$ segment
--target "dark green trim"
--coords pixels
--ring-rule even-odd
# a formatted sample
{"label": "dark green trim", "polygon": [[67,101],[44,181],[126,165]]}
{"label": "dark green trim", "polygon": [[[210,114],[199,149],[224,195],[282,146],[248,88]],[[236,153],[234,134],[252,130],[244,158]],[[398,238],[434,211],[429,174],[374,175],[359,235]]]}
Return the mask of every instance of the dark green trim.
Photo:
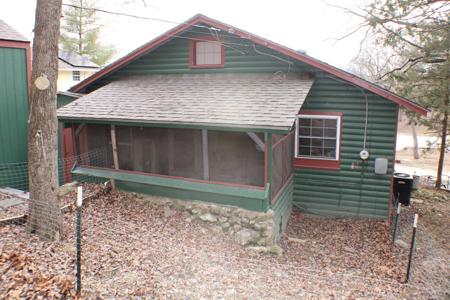
{"label": "dark green trim", "polygon": [[72,96],[60,94],[58,92],[57,97],[57,108],[63,107],[64,106],[78,99],[79,97]]}
{"label": "dark green trim", "polygon": [[268,207],[266,204],[269,196],[268,189],[260,189],[248,187],[230,186],[212,183],[202,182],[197,182],[180,179],[130,173],[105,169],[82,167],[75,167],[72,171],[73,174],[80,174],[89,176],[115,179],[118,187],[120,189],[142,192],[150,194],[189,200],[198,200],[236,206],[255,211],[267,211]]}
{"label": "dark green trim", "polygon": [[277,211],[281,208],[280,207],[284,205],[283,203],[290,198],[290,201],[292,201],[293,191],[293,178],[292,176],[289,183],[285,185],[284,189],[280,196],[278,198],[276,202],[272,205],[271,204],[271,209],[276,212]]}
{"label": "dark green trim", "polygon": [[285,186],[281,194],[278,198],[274,205],[272,205],[274,225],[275,225],[275,239],[278,240],[281,236],[282,232],[284,232],[288,222],[290,216],[292,211],[293,199],[293,178],[291,177],[289,181]]}
{"label": "dark green trim", "polygon": [[164,123],[145,123],[138,121],[135,122],[131,121],[125,121],[103,120],[93,120],[91,119],[87,120],[64,118],[57,119],[61,122],[75,123],[98,124],[111,124],[125,126],[153,127],[162,128],[176,128],[199,129],[204,129],[222,131],[245,132],[271,133],[278,134],[285,134],[289,133],[289,129],[273,128],[247,127],[235,127],[226,125],[192,124],[186,124]]}

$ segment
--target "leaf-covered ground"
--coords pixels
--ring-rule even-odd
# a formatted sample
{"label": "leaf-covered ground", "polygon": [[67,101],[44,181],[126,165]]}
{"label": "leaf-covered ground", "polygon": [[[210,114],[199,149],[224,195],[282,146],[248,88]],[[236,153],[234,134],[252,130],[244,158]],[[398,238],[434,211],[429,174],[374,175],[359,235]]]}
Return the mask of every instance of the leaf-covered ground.
{"label": "leaf-covered ground", "polygon": [[[401,284],[405,276],[407,250],[396,249],[392,252],[390,230],[385,221],[332,219],[309,216],[295,212],[289,222],[288,229],[280,244],[284,251],[281,257],[258,253],[241,247],[218,228],[198,221],[192,221],[187,213],[149,204],[127,193],[111,193],[89,201],[83,209],[82,238],[83,298],[92,299],[261,299],[374,299],[448,299],[448,268],[439,280],[429,280],[424,269],[434,268],[448,258],[441,252],[432,252],[419,239],[415,265],[416,270],[412,285]],[[47,299],[73,298],[75,289],[75,212],[66,212],[64,222],[66,238],[57,243],[44,242],[26,233],[24,226],[10,225],[0,229],[0,298],[12,299],[33,297]],[[429,255],[441,254],[440,261],[428,261]],[[407,220],[401,233],[407,238]],[[94,185],[89,189],[100,189]]]}

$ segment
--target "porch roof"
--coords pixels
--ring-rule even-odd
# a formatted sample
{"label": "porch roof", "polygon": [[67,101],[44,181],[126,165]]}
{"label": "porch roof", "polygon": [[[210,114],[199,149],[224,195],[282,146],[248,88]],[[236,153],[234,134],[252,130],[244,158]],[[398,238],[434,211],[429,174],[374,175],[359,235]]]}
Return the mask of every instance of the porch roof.
{"label": "porch roof", "polygon": [[300,109],[313,83],[313,79],[299,75],[279,76],[272,74],[185,74],[183,75],[153,75],[130,77],[115,81],[94,91],[87,95],[83,96],[58,110],[58,118],[62,120],[74,120],[124,122],[155,124],[190,125],[278,129],[279,130],[288,130],[292,127],[296,115]]}

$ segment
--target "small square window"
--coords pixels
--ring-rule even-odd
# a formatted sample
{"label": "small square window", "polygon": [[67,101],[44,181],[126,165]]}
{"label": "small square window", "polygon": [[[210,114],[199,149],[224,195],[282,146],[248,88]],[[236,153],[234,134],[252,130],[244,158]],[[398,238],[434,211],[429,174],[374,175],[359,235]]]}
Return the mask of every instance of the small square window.
{"label": "small square window", "polygon": [[191,56],[190,67],[223,67],[224,63],[224,50],[223,45],[220,41],[214,40],[208,40],[200,39],[191,41]]}
{"label": "small square window", "polygon": [[339,130],[340,126],[340,116],[322,115],[299,115],[297,122],[297,138],[296,157],[299,158],[322,159],[329,160],[339,160],[339,148],[340,134]]}
{"label": "small square window", "polygon": [[72,70],[72,75],[73,81],[79,81],[81,80],[80,71],[74,70],[73,72]]}

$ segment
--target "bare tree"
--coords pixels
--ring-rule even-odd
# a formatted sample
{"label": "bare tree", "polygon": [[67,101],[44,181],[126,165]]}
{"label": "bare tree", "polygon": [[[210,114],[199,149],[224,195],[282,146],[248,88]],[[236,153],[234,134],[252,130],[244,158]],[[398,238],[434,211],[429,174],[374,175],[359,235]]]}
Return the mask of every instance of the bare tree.
{"label": "bare tree", "polygon": [[31,91],[28,144],[29,174],[30,204],[28,227],[29,231],[36,233],[45,238],[52,239],[58,239],[62,233],[62,218],[58,199],[57,152],[56,84],[57,80],[58,54],[58,40],[60,33],[60,21],[62,0],[37,0],[35,20],[31,82]]}
{"label": "bare tree", "polygon": [[418,124],[426,126],[440,136],[439,157],[437,163],[436,188],[441,188],[441,181],[447,147],[447,137],[449,133],[449,122],[450,104],[449,100],[450,70],[450,28],[449,23],[450,1],[438,0],[406,0],[402,1],[392,0],[373,0],[368,4],[356,10],[338,7],[362,20],[361,24],[344,37],[361,29],[366,29],[366,37],[372,37],[380,46],[390,48],[392,52],[396,54],[400,63],[396,64],[392,69],[380,76],[380,81],[390,78],[395,82],[394,90],[401,95],[411,98],[431,110],[431,118],[422,118],[413,114],[408,114],[409,119]]}

